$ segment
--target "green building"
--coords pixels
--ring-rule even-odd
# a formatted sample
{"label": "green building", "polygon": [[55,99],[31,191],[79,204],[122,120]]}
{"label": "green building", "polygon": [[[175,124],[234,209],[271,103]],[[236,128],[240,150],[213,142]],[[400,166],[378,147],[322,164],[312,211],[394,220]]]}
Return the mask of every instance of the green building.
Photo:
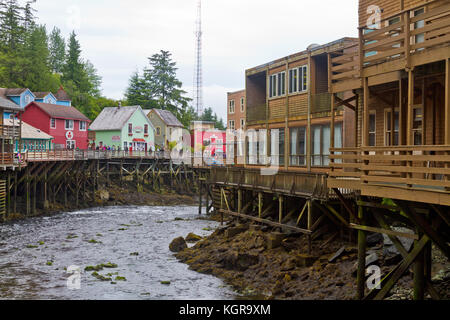
{"label": "green building", "polygon": [[155,130],[152,124],[140,106],[121,106],[117,107],[105,107],[92,123],[89,128],[91,140],[93,140],[95,148],[109,148],[117,150],[130,150],[130,148],[134,151],[147,151],[154,150],[155,138]]}

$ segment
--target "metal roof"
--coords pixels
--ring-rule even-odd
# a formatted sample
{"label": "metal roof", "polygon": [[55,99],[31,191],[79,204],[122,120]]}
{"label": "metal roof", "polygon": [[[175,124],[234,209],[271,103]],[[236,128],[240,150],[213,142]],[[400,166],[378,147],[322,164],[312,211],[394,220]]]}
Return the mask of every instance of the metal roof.
{"label": "metal roof", "polygon": [[0,108],[2,108],[6,110],[21,111],[25,110],[23,109],[25,108],[21,107],[8,99],[0,96]]}
{"label": "metal roof", "polygon": [[117,130],[121,130],[130,118],[139,108],[142,112],[141,106],[123,106],[119,107],[105,107],[92,123],[89,128],[90,130],[95,131]]}
{"label": "metal roof", "polygon": [[[54,137],[44,132],[39,129],[34,127],[27,123],[22,121],[22,125],[21,136],[22,139],[32,139],[45,140],[49,140],[54,139]],[[16,126],[18,127],[20,123],[20,120],[16,119],[13,123],[13,119],[5,119],[4,121],[4,125],[7,126]]]}
{"label": "metal roof", "polygon": [[180,127],[184,127],[182,123],[178,120],[172,112],[168,110],[156,109],[151,109],[150,112],[154,111],[162,120],[167,126]]}

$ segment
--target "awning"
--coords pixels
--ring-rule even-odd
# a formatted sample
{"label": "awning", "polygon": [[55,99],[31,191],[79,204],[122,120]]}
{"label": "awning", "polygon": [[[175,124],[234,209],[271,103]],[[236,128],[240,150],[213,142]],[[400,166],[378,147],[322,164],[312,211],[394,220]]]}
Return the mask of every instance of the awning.
{"label": "awning", "polygon": [[144,139],[140,138],[135,138],[131,141],[136,142],[146,142]]}

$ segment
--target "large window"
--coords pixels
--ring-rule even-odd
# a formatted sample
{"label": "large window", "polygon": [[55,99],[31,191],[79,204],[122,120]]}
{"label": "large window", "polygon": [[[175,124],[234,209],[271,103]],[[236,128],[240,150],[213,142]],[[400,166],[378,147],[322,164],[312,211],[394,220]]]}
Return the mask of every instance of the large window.
{"label": "large window", "polygon": [[306,131],[305,127],[299,127],[295,128],[290,128],[290,166],[301,166],[305,165],[306,143]]}
{"label": "large window", "polygon": [[233,120],[229,120],[229,129],[234,130],[235,128],[235,121]]}
{"label": "large window", "polygon": [[244,104],[245,106],[244,101],[244,97],[241,97],[240,102],[240,106],[241,112],[244,112]]}
{"label": "large window", "polygon": [[369,113],[369,138],[368,145],[371,146],[375,146],[376,144],[376,114],[375,110],[371,110]]}
{"label": "large window", "polygon": [[73,130],[74,128],[74,121],[72,120],[65,120],[65,129],[68,130]]}
{"label": "large window", "polygon": [[[312,126],[311,131],[311,144],[312,148],[311,163],[312,166],[329,166],[330,143],[331,139],[330,134],[330,125],[328,124],[326,125],[316,125]],[[334,142],[335,148],[342,148],[342,123],[336,123],[334,131]]]}
{"label": "large window", "polygon": [[50,121],[50,128],[55,129],[56,127],[56,120],[55,118],[51,118]]}
{"label": "large window", "polygon": [[307,65],[305,65],[298,68],[293,69],[289,70],[289,91],[290,95],[292,93],[303,92],[307,91],[307,86],[308,72]]}
{"label": "large window", "polygon": [[283,71],[272,75],[269,78],[269,97],[276,97],[285,95],[286,91],[286,72]]}
{"label": "large window", "polygon": [[279,128],[281,129],[272,129],[271,132],[271,164],[276,165],[284,165],[284,150],[285,136],[285,132],[284,128]]}

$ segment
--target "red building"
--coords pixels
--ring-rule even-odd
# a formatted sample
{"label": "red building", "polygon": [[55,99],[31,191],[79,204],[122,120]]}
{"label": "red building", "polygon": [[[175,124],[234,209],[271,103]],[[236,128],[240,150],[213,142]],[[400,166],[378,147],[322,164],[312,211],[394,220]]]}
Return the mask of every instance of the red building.
{"label": "red building", "polygon": [[54,149],[87,149],[88,145],[88,130],[87,130],[90,120],[74,107],[36,102],[32,102],[26,106],[24,111],[20,115],[22,120],[33,126],[54,137]]}
{"label": "red building", "polygon": [[194,150],[194,157],[199,162],[203,161],[207,164],[224,164],[226,156],[226,133],[225,131],[214,128],[214,122],[208,121],[193,121],[191,124],[191,145]]}

